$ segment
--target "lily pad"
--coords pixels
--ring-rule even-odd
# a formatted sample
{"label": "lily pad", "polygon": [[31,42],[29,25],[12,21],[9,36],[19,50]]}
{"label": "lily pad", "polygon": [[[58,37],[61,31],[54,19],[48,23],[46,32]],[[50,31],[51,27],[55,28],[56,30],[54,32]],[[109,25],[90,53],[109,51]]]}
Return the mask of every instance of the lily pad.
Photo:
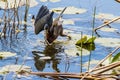
{"label": "lily pad", "polygon": [[116,16],[112,14],[104,13],[100,13],[96,15],[96,18],[101,19],[113,19],[117,17],[118,16]]}
{"label": "lily pad", "polygon": [[0,70],[0,74],[5,74],[11,72],[16,72],[25,71],[30,72],[31,70],[32,69],[28,66],[22,65],[5,65],[7,66],[3,66]]}
{"label": "lily pad", "polygon": [[63,24],[68,25],[69,24],[74,25],[75,23],[73,20],[69,19],[63,19]]}
{"label": "lily pad", "polygon": [[0,58],[5,58],[9,57],[16,56],[16,53],[6,52],[0,52]]}
{"label": "lily pad", "polygon": [[89,51],[96,49],[95,48],[94,39],[95,41],[96,37],[92,37],[87,40],[87,36],[84,36],[84,37],[77,41],[75,45],[76,45],[88,50]]}
{"label": "lily pad", "polygon": [[[114,19],[120,17],[112,14],[104,13],[100,13],[96,15],[96,18],[99,19],[103,20],[104,22],[108,21],[107,22]],[[120,20],[118,20],[113,23],[120,23]]]}
{"label": "lily pad", "polygon": [[[100,60],[94,60],[94,59],[90,61],[90,70],[91,69],[95,66],[97,65]],[[82,65],[84,69],[87,69],[88,68],[88,64],[89,62],[86,62]]]}
{"label": "lily pad", "polygon": [[77,54],[80,56],[85,56],[89,55],[90,53],[88,50],[84,49],[82,49],[82,55],[81,54],[81,52],[79,48],[76,48],[75,46],[71,48],[69,48],[64,50],[66,54],[68,54],[70,56],[77,56]]}
{"label": "lily pad", "polygon": [[47,1],[54,2],[59,2],[61,0],[39,0],[42,2],[49,2]]}
{"label": "lily pad", "polygon": [[104,38],[96,38],[95,43],[98,43],[103,46],[108,47],[116,47],[120,45],[120,39],[118,38],[108,38],[102,37]]}
{"label": "lily pad", "polygon": [[[86,9],[78,8],[71,6],[67,7],[67,8],[64,12],[64,14],[81,14],[86,12],[87,10]],[[65,8],[59,7],[58,8],[54,8],[50,10],[53,11],[57,13],[61,13],[61,11]]]}
{"label": "lily pad", "polygon": [[110,32],[114,32],[118,30],[119,29],[112,28],[104,27],[100,29],[101,31]]}
{"label": "lily pad", "polygon": [[30,0],[30,7],[33,7],[38,5],[38,2],[35,0]]}
{"label": "lily pad", "polygon": [[[67,44],[63,46],[65,47],[65,50],[64,50],[67,55],[72,56],[77,56],[77,54],[81,55],[81,48],[80,47],[76,47],[75,43],[76,45],[76,43],[81,37],[80,33],[75,33],[71,30],[69,30],[69,36],[71,36],[71,40],[70,40],[65,43],[64,41],[64,44]],[[82,56],[86,56],[90,54],[91,53],[87,50],[83,48],[82,51]],[[86,35],[82,35],[84,36],[91,37],[87,35]]]}
{"label": "lily pad", "polygon": [[84,36],[84,37],[77,41],[76,44],[77,45],[79,45],[80,47],[80,45],[85,43],[87,40],[87,36]]}

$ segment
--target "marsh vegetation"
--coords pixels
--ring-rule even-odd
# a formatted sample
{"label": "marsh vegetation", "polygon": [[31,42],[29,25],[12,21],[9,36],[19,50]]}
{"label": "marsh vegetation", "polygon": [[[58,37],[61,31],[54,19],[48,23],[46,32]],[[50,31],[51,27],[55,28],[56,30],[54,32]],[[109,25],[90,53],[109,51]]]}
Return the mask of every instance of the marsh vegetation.
{"label": "marsh vegetation", "polygon": [[[120,26],[120,16],[119,9],[120,5],[119,0],[108,0],[110,1],[104,0],[70,0],[72,1],[66,0],[0,0],[0,80],[16,80],[20,79],[21,80],[80,80],[78,79],[85,80],[119,80],[120,78]],[[55,12],[54,17],[58,16],[61,11],[62,11],[64,7],[67,7],[63,15],[61,20],[63,21],[64,33],[70,35],[72,40],[62,37],[58,37],[52,45],[48,45],[44,44],[44,31],[37,35],[35,35],[34,31],[34,27],[32,17],[34,15],[36,16],[39,9],[42,5],[46,5],[50,10]]]}

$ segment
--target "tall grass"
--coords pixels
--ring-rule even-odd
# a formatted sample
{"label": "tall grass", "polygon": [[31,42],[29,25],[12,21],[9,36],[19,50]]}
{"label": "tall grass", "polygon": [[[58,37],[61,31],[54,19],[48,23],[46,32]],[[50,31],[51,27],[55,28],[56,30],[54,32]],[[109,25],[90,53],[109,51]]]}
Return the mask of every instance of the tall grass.
{"label": "tall grass", "polygon": [[[30,2],[29,0],[26,0],[26,4],[25,9],[24,20],[26,24],[27,20],[27,19],[29,8],[30,4],[29,6]],[[25,23],[24,26],[25,31],[27,26]]]}
{"label": "tall grass", "polygon": [[[81,56],[80,61],[81,67],[80,71],[82,74],[82,51],[83,53],[82,47],[83,49],[82,45],[83,45],[81,41],[81,51],[80,52]],[[83,32],[81,30],[81,40],[83,37]]]}
{"label": "tall grass", "polygon": [[[91,33],[93,39],[94,36],[94,33],[95,21],[96,9],[96,5],[93,10],[93,14],[92,27],[92,35]],[[92,51],[90,51],[89,59],[88,64],[88,72],[90,68],[90,63],[91,59]],[[93,45],[92,43],[91,45]],[[91,46],[90,48],[92,48]],[[93,41],[93,43],[94,43],[94,42]]]}
{"label": "tall grass", "polygon": [[[4,38],[8,37],[12,38],[12,37],[17,35],[18,33],[18,31],[17,31],[21,25],[20,22],[24,21],[27,22],[27,18],[28,14],[30,1],[28,0],[26,0],[24,7],[25,7],[25,12],[23,16],[18,15],[21,13],[20,10],[21,6],[20,8],[20,3],[22,3],[21,0],[17,1],[18,0],[14,0],[13,6],[14,5],[13,7],[9,7],[13,5],[12,4],[8,4],[10,3],[6,0],[2,0],[5,2],[5,8],[1,10],[4,10],[2,11],[1,11],[3,15],[2,20],[2,24],[1,22],[2,26],[1,24],[0,26],[2,29],[0,34],[0,38],[4,37]],[[24,19],[20,21],[21,16],[22,17],[24,17]],[[24,27],[26,30],[27,25],[25,25]]]}

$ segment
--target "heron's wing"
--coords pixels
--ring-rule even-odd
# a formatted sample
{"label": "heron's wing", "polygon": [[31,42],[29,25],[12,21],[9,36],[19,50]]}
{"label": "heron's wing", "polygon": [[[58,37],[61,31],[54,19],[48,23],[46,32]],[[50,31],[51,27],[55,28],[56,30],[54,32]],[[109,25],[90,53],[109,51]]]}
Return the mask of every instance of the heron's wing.
{"label": "heron's wing", "polygon": [[54,12],[51,12],[51,14],[46,6],[42,6],[39,11],[37,15],[37,17],[34,24],[35,28],[35,34],[37,34],[43,30],[44,30],[44,25],[47,24],[49,25],[47,26],[51,26],[51,25],[53,21],[53,16]]}
{"label": "heron's wing", "polygon": [[50,18],[47,19],[47,23],[49,27],[51,27],[53,22],[53,16],[54,12],[52,11],[49,15],[48,17]]}
{"label": "heron's wing", "polygon": [[48,11],[47,6],[43,6],[42,4],[41,8],[40,8],[38,13],[37,14],[35,21],[35,23],[42,17],[49,13],[49,9]]}
{"label": "heron's wing", "polygon": [[47,43],[50,44],[56,39],[57,39],[57,37],[61,34],[61,30],[59,30],[63,28],[61,28],[62,26],[62,22],[60,21],[59,20],[62,15],[66,9],[68,7],[65,7],[60,14],[54,21],[52,25],[49,30],[49,33],[45,33],[47,34],[46,39]]}

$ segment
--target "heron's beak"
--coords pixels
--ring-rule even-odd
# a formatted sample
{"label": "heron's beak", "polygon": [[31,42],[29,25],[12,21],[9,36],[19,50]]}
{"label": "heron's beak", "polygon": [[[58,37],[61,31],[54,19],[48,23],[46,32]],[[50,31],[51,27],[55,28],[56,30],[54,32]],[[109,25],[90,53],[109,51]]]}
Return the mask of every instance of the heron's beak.
{"label": "heron's beak", "polygon": [[32,18],[31,21],[33,25],[35,21],[35,19],[34,14],[33,16],[32,14]]}

